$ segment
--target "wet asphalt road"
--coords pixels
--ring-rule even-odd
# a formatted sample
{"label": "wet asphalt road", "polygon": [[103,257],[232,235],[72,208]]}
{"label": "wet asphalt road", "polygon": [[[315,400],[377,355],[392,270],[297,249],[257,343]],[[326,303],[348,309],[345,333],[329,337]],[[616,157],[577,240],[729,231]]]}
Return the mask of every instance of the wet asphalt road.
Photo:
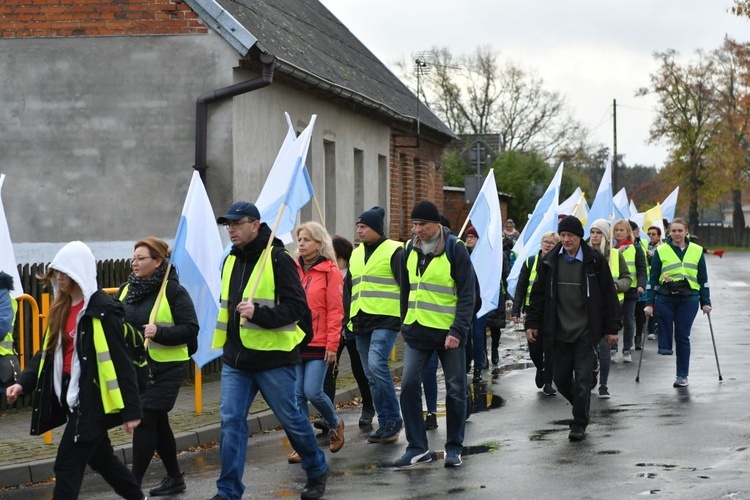
{"label": "wet asphalt road", "polygon": [[[389,464],[405,451],[405,434],[393,445],[366,444],[366,432],[357,428],[358,409],[341,410],[347,426],[345,447],[334,456],[328,452],[331,474],[325,499],[367,498],[390,499],[454,497],[458,498],[591,499],[643,497],[685,499],[750,499],[750,340],[747,326],[750,321],[750,254],[726,254],[722,260],[707,255],[714,307],[712,317],[723,381],[719,381],[707,318],[700,313],[693,326],[690,387],[673,389],[675,358],[656,355],[656,341],[647,341],[639,383],[635,383],[639,352],[635,352],[633,364],[614,363],[609,384],[612,399],[604,401],[592,396],[591,419],[586,441],[572,444],[567,438],[571,407],[562,397],[544,397],[534,386],[534,369],[527,369],[514,334],[504,334],[502,346],[520,363],[498,373],[486,375],[487,382],[474,387],[483,410],[473,415],[467,424],[463,467],[445,470],[442,460],[405,470],[394,470]],[[286,456],[291,451],[282,431],[251,437],[244,479],[247,487],[244,499],[297,498],[306,478],[298,465],[287,465]],[[219,470],[218,448],[180,455],[189,491],[173,498],[204,499],[213,497]],[[52,485],[38,485],[0,493],[0,499],[51,499]],[[98,476],[86,477],[81,499],[117,499]],[[433,451],[443,449],[445,421],[441,416],[438,430],[428,432]],[[158,484],[163,474],[161,464],[154,461],[143,483],[148,488]]]}

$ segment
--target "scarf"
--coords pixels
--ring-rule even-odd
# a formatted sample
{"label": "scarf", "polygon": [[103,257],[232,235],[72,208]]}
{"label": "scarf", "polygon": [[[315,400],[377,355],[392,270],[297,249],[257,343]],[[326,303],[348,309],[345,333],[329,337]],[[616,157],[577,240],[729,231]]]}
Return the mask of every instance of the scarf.
{"label": "scarf", "polygon": [[150,277],[144,278],[136,277],[132,271],[128,278],[128,283],[129,287],[126,299],[126,304],[132,304],[140,302],[147,296],[154,292],[157,292],[161,286],[167,267],[167,263],[165,260],[155,271]]}

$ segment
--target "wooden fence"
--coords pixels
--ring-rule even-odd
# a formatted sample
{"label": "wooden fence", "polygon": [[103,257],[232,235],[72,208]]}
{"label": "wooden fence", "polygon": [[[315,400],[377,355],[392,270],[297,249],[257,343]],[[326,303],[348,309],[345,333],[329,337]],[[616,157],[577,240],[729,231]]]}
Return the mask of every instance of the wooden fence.
{"label": "wooden fence", "polygon": [[[127,280],[131,270],[130,260],[125,259],[107,260],[97,262],[97,280],[99,288],[117,288]],[[32,264],[19,265],[18,269],[24,293],[33,297],[41,310],[42,306],[42,296],[46,293],[52,294],[52,290],[46,289],[38,278],[44,274],[47,268],[47,264],[38,263]],[[24,317],[24,329],[26,333],[23,348],[16,344],[16,351],[24,353],[26,364],[34,354],[32,333],[32,321],[40,321],[27,311]],[[203,375],[207,375],[220,372],[222,367],[218,358],[204,366],[201,371]],[[31,398],[23,398],[18,400],[21,406],[25,406],[31,404]],[[194,374],[195,364],[190,362],[190,371],[188,380],[192,381]],[[20,326],[17,321],[15,335],[16,343],[19,338],[18,333]],[[4,397],[0,403],[0,411],[6,407]],[[196,308],[201,305],[195,304]]]}

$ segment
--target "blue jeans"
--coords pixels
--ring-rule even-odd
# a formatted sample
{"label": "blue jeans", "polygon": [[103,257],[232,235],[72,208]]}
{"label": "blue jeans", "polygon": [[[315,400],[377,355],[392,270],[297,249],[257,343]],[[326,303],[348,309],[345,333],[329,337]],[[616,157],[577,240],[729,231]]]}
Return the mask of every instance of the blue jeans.
{"label": "blue jeans", "polygon": [[308,400],[319,411],[322,417],[330,429],[336,429],[340,422],[339,418],[335,411],[331,401],[325,393],[323,389],[323,385],[328,367],[327,363],[322,359],[314,359],[310,360],[306,360],[296,365],[296,397],[297,403],[305,418],[309,419]]}
{"label": "blue jeans", "polygon": [[374,406],[377,413],[379,426],[383,427],[390,422],[401,422],[401,416],[391,373],[388,365],[390,354],[395,344],[397,330],[377,329],[368,334],[355,334],[355,340],[370,387]]}
{"label": "blue jeans", "polygon": [[294,364],[262,371],[252,372],[236,369],[225,363],[222,368],[220,414],[221,421],[220,444],[221,476],[217,481],[218,494],[229,499],[241,499],[246,486],[242,483],[248,440],[248,412],[253,401],[259,390],[282,425],[293,449],[302,457],[302,468],[306,471],[308,479],[317,477],[325,473],[328,467],[324,453],[320,449],[309,420],[305,418],[297,405],[295,394],[296,377]]}
{"label": "blue jeans", "polygon": [[480,319],[475,316],[474,315],[471,327],[471,353],[467,352],[467,366],[470,354],[473,359],[473,368],[475,371],[483,369],[484,361],[486,356],[485,337],[485,332],[486,316],[482,316]]}
{"label": "blue jeans", "polygon": [[420,453],[428,452],[429,446],[422,411],[422,372],[431,360],[433,353],[437,352],[444,371],[446,387],[446,412],[447,432],[445,448],[446,452],[462,453],[465,428],[467,384],[465,370],[465,353],[462,347],[445,350],[426,350],[414,349],[406,345],[405,347],[400,401],[408,444],[407,452]]}
{"label": "blue jeans", "polygon": [[438,367],[438,363],[439,359],[436,351],[430,359],[428,364],[425,367],[422,374],[422,378],[424,390],[424,394],[427,411],[431,413],[436,413],[437,409],[437,397],[438,393],[437,384],[437,376],[436,372]]}
{"label": "blue jeans", "polygon": [[673,342],[676,348],[676,377],[688,377],[691,350],[690,341],[690,332],[700,304],[698,300],[665,300],[656,295],[654,307],[659,330],[658,343],[659,354],[672,354]]}
{"label": "blue jeans", "polygon": [[635,309],[637,298],[629,299],[625,297],[622,308],[624,326],[623,339],[623,353],[631,351],[633,347],[635,332]]}

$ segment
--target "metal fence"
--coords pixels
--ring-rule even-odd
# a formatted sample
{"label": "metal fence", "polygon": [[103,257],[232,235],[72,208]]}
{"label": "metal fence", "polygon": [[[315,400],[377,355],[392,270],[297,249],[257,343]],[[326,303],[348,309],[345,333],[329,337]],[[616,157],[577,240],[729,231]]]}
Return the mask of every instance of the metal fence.
{"label": "metal fence", "polygon": [[733,228],[718,226],[706,226],[700,226],[697,230],[693,232],[697,238],[697,243],[705,248],[715,249],[728,246],[735,247],[750,247],[750,228],[745,228],[740,231],[738,236]]}

